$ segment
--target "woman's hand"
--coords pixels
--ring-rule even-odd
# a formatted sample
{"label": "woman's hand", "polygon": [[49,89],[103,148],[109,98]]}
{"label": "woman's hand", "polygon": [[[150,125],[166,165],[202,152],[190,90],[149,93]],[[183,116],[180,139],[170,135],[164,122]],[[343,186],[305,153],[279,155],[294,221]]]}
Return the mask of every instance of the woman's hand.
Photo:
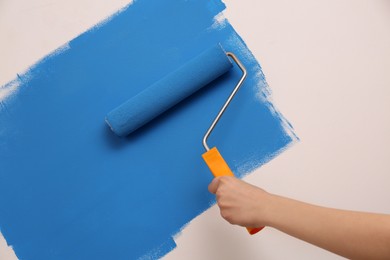
{"label": "woman's hand", "polygon": [[232,224],[251,227],[262,226],[270,226],[290,235],[335,253],[351,259],[390,259],[390,215],[342,210],[322,207],[279,196],[268,193],[262,189],[249,184],[234,177],[223,176],[214,179],[209,186],[209,192],[216,194],[218,204],[222,217]]}
{"label": "woman's hand", "polygon": [[267,225],[267,208],[271,195],[262,189],[230,176],[223,176],[214,179],[208,187],[210,192],[216,195],[217,202],[220,209],[221,216],[230,223],[246,227],[254,227]]}

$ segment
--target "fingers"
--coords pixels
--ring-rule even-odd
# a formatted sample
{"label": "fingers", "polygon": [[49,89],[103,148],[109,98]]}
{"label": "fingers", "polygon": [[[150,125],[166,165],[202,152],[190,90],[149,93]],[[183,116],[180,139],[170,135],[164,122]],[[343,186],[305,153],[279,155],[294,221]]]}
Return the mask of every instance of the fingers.
{"label": "fingers", "polygon": [[215,178],[214,178],[212,182],[209,184],[208,189],[210,193],[215,194],[218,188],[219,184],[219,177]]}
{"label": "fingers", "polygon": [[265,213],[266,205],[269,205],[269,194],[262,189],[245,182],[232,176],[221,176],[212,180],[208,187],[210,192],[216,195],[217,204],[220,210],[221,216],[230,223],[242,226],[247,226],[252,227],[264,225]]}
{"label": "fingers", "polygon": [[219,189],[221,185],[225,185],[236,179],[235,177],[227,176],[221,176],[213,179],[213,181],[209,184],[208,188],[211,193],[216,194],[218,189]]}

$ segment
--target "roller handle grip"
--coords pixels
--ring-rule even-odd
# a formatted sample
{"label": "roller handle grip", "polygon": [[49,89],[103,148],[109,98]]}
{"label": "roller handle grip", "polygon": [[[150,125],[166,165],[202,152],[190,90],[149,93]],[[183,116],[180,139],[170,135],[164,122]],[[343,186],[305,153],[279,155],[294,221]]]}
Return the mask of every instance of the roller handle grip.
{"label": "roller handle grip", "polygon": [[[202,155],[202,156],[204,160],[208,166],[214,177],[227,176],[234,176],[233,172],[231,170],[219,152],[216,147],[214,147]],[[248,233],[252,235],[255,234],[263,229],[265,227],[259,227],[255,228],[251,227],[246,227]]]}

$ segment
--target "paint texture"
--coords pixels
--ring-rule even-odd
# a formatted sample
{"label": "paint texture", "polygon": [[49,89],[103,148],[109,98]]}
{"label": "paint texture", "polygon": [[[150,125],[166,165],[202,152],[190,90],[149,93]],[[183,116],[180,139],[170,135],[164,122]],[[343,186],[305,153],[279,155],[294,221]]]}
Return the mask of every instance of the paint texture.
{"label": "paint texture", "polygon": [[222,19],[220,13],[226,7],[219,0],[138,0],[111,19],[69,42],[67,48],[42,60],[3,89],[15,89],[15,83],[19,83],[17,91],[0,102],[0,230],[20,259],[115,259],[160,258],[176,246],[172,237],[185,225],[216,202],[206,188],[213,177],[201,157],[203,135],[240,76],[239,68],[235,68],[208,86],[126,138],[114,136],[103,120],[108,112],[180,66],[204,50],[220,42],[227,51],[231,51],[241,58],[248,71],[248,78],[210,138],[209,146],[217,146],[234,172],[240,177],[269,160],[288,146],[295,138],[286,122],[267,100],[267,87],[260,66],[230,24]]}

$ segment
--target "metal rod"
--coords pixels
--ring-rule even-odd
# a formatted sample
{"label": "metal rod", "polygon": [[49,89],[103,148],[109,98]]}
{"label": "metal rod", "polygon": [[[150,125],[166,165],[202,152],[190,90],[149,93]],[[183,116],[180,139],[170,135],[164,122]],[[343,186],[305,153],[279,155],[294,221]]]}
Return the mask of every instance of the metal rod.
{"label": "metal rod", "polygon": [[226,52],[227,56],[231,57],[243,73],[239,81],[233,90],[229,97],[216,117],[210,127],[207,131],[203,139],[203,145],[206,151],[207,151],[211,150],[207,144],[207,140],[213,130],[225,111],[228,106],[233,98],[234,97],[244,81],[246,79],[247,73],[246,69],[240,61],[233,53],[229,52]]}

